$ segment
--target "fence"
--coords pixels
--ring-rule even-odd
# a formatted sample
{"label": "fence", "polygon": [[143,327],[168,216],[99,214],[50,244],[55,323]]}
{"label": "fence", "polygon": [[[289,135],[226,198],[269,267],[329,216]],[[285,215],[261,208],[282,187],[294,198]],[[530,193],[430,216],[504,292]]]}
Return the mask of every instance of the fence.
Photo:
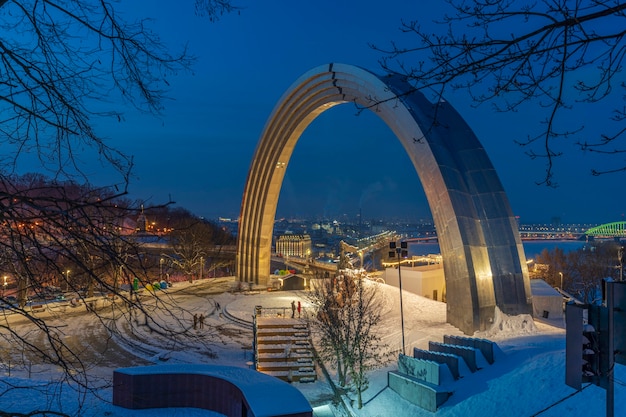
{"label": "fence", "polygon": [[[292,314],[292,309],[290,306],[286,307],[271,307],[255,306],[255,316],[269,318],[273,317],[280,318],[291,318]],[[302,305],[300,315],[296,309],[294,318],[302,318],[306,317],[306,310]]]}

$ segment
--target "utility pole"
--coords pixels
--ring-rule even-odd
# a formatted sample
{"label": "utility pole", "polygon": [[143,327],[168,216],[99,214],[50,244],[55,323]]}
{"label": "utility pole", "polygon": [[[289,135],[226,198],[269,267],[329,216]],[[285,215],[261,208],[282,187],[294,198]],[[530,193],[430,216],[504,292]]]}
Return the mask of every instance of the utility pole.
{"label": "utility pole", "polygon": [[404,328],[403,305],[402,278],[401,275],[401,258],[406,257],[408,253],[407,248],[407,242],[401,242],[399,247],[397,247],[396,242],[390,242],[389,245],[390,250],[389,253],[389,257],[395,257],[397,254],[398,260],[398,273],[399,281],[400,303],[401,328],[402,338],[402,354],[405,355],[405,335]]}
{"label": "utility pole", "polygon": [[606,284],[606,302],[608,313],[608,334],[607,359],[608,363],[607,368],[607,376],[608,382],[606,390],[606,417],[614,417],[614,366],[615,362],[614,357],[615,357],[614,344],[614,283],[609,281]]}
{"label": "utility pole", "polygon": [[[606,390],[606,417],[614,417],[615,401],[614,383],[614,364],[626,365],[626,282],[608,278],[603,281],[603,304],[576,305],[571,302],[566,305],[566,384],[577,390],[581,390],[583,382],[589,382]],[[587,314],[585,320],[583,312]]]}
{"label": "utility pole", "polygon": [[622,246],[621,245],[618,249],[618,257],[620,274],[619,275],[618,281],[622,281],[623,279],[623,265],[624,247]]}

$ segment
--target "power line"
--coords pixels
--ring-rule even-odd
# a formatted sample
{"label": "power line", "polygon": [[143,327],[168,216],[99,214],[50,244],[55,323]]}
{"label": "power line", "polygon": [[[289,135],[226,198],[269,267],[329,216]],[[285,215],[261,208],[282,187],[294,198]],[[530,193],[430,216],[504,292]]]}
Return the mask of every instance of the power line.
{"label": "power line", "polygon": [[531,417],[536,417],[557,405],[574,396],[581,392],[593,384],[587,384],[586,386],[582,387],[582,389],[571,394],[559,400],[547,407],[532,415]]}

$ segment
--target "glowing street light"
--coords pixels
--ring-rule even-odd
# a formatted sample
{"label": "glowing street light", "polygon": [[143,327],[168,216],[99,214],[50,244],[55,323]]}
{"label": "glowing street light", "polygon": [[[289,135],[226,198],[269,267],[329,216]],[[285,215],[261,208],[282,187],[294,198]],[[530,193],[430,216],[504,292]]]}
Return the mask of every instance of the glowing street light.
{"label": "glowing street light", "polygon": [[164,258],[161,257],[159,261],[159,282],[163,281],[162,280],[163,271],[162,273],[163,268]]}

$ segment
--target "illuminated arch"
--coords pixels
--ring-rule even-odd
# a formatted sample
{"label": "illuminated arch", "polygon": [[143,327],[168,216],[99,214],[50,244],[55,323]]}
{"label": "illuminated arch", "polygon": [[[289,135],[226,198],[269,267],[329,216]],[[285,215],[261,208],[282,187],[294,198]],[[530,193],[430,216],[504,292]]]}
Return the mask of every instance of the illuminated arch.
{"label": "illuminated arch", "polygon": [[245,282],[266,283],[269,278],[273,227],[282,181],[294,148],[303,131],[321,113],[339,104],[353,103],[374,111],[393,131],[408,154],[419,176],[433,216],[443,257],[447,299],[447,321],[468,334],[487,328],[493,320],[496,304],[505,314],[531,313],[530,287],[523,249],[516,222],[505,193],[490,160],[473,132],[456,111],[446,102],[431,104],[420,92],[414,92],[406,82],[396,77],[379,77],[361,68],[343,64],[330,64],[315,68],[300,77],[283,95],[269,117],[254,154],[244,192],[238,229],[237,270],[238,279]]}

